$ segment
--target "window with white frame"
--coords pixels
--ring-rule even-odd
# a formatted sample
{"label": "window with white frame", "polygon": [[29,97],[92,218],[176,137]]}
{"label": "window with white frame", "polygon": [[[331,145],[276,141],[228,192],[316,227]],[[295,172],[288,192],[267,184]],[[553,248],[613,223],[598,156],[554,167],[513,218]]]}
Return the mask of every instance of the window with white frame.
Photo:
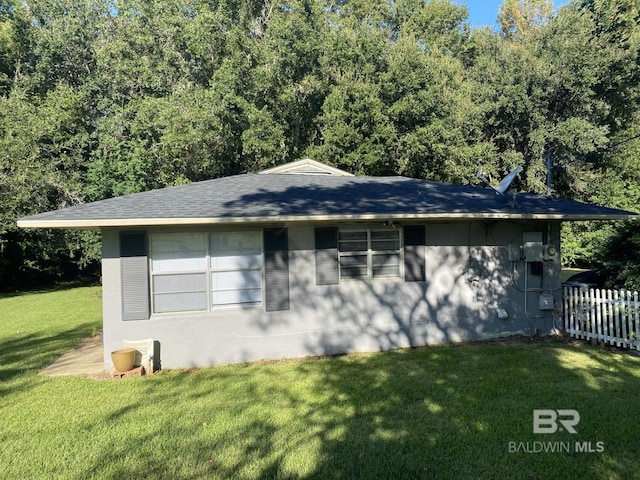
{"label": "window with white frame", "polygon": [[380,278],[394,278],[400,276],[401,253],[400,246],[400,231],[396,229],[340,229],[338,233],[338,244],[340,279],[357,278],[363,279]]}
{"label": "window with white frame", "polygon": [[260,304],[262,300],[262,241],[260,232],[219,232],[210,234],[210,258],[212,305],[235,305]]}
{"label": "window with white frame", "polygon": [[153,313],[191,311],[204,311],[220,306],[243,305],[256,305],[262,303],[262,237],[260,231],[241,231],[236,232],[215,232],[173,233],[151,234],[150,239]]}

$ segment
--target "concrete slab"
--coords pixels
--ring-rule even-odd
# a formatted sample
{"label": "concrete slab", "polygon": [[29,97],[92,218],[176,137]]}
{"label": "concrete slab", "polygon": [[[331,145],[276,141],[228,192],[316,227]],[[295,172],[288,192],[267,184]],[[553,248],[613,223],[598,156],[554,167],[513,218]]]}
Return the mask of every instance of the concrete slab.
{"label": "concrete slab", "polygon": [[104,365],[102,337],[100,334],[83,340],[79,346],[75,349],[65,353],[52,364],[39,372],[40,375],[49,376],[78,375],[95,376],[100,376],[105,374]]}

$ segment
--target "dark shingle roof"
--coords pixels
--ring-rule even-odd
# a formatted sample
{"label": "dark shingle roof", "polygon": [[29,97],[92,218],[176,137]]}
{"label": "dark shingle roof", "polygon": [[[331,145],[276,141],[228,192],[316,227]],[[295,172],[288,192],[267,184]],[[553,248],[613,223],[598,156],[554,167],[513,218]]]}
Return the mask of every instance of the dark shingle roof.
{"label": "dark shingle roof", "polygon": [[334,220],[392,218],[403,219],[483,218],[487,219],[514,218],[576,220],[603,219],[628,219],[636,217],[634,213],[563,199],[554,199],[532,194],[518,194],[515,208],[511,196],[501,196],[489,188],[450,184],[399,177],[354,177],[331,175],[269,174],[245,174],[123,196],[44,213],[20,219],[18,223],[21,227],[79,228],[97,228],[109,226],[226,223],[258,221]]}

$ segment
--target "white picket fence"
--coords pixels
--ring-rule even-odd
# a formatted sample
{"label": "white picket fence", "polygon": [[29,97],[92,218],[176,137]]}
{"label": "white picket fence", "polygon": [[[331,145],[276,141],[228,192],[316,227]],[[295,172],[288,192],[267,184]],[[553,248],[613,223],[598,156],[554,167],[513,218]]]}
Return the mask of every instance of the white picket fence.
{"label": "white picket fence", "polygon": [[640,350],[640,324],[638,292],[605,290],[570,287],[564,287],[564,329],[571,337],[585,339],[595,339],[599,342],[607,342],[611,345],[627,348]]}

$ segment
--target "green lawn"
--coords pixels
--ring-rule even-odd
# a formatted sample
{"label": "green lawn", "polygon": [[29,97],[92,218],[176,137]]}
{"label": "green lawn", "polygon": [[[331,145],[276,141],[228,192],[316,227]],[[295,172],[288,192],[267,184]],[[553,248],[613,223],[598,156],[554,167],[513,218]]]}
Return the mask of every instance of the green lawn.
{"label": "green lawn", "polygon": [[[640,408],[640,359],[588,346],[570,346],[556,340],[528,344],[489,344],[433,347],[367,355],[165,372],[153,377],[112,381],[37,376],[37,371],[57,355],[99,327],[100,311],[99,288],[80,288],[71,290],[0,298],[0,413],[0,478],[14,479],[157,478],[180,479],[219,478],[357,478],[546,479],[567,478],[624,479],[640,477],[640,428],[636,425]],[[576,433],[533,434],[532,410],[539,409],[576,409],[581,417]],[[571,447],[569,452],[510,452],[510,442],[533,451],[543,444]],[[604,451],[575,452],[575,443],[597,450],[600,441]]]}

